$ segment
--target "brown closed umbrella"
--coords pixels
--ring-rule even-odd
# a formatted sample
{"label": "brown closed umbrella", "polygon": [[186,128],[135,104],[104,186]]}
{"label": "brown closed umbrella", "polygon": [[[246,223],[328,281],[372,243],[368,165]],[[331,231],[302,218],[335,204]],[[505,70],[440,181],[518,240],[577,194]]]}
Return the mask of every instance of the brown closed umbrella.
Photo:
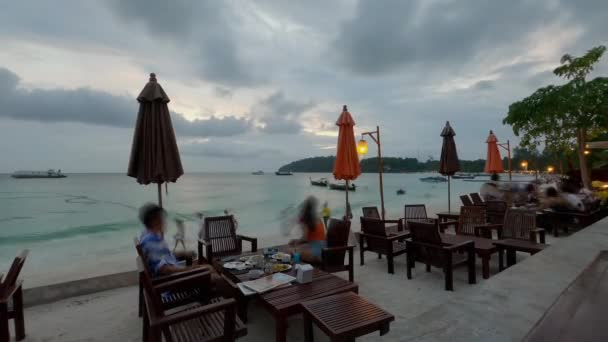
{"label": "brown closed umbrella", "polygon": [[448,211],[451,211],[451,198],[450,177],[460,170],[460,166],[454,139],[455,133],[448,120],[440,135],[443,139],[439,170],[441,174],[448,177]]}
{"label": "brown closed umbrella", "polygon": [[159,205],[162,206],[161,184],[168,182],[175,182],[184,173],[167,104],[170,100],[156,79],[156,75],[152,73],[149,80],[137,98],[140,105],[134,134],[128,172],[128,176],[136,178],[138,183],[146,185],[155,182],[158,186]]}

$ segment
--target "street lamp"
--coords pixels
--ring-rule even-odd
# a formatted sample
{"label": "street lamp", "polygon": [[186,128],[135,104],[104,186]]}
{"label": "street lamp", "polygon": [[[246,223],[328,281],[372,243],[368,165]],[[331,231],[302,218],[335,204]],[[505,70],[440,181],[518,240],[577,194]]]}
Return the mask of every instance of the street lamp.
{"label": "street lamp", "polygon": [[552,173],[554,171],[554,167],[552,166],[548,166],[547,168],[547,172],[550,173]]}
{"label": "street lamp", "polygon": [[521,162],[521,166],[524,170],[525,171],[527,172],[528,170],[528,162],[525,160]]}
{"label": "street lamp", "polygon": [[584,150],[583,154],[584,152],[584,155],[588,155],[592,152],[589,150]]}
{"label": "street lamp", "polygon": [[497,145],[507,151],[508,157],[508,167],[509,181],[513,180],[512,179],[512,174],[511,159],[511,155],[510,142],[508,139],[507,142],[502,144],[498,143]]}
{"label": "street lamp", "polygon": [[377,126],[376,131],[364,132],[362,133],[361,138],[357,145],[357,149],[359,154],[364,155],[368,152],[368,145],[366,141],[363,137],[367,135],[376,143],[378,152],[378,168],[380,189],[381,205],[381,214],[383,221],[385,218],[384,195],[383,194],[383,168],[382,163],[381,150],[380,133],[379,126]]}

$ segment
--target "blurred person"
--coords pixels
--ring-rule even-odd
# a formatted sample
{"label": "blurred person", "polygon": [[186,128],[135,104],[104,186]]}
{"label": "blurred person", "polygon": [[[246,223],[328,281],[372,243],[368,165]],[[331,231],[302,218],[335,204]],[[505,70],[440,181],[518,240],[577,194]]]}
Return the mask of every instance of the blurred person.
{"label": "blurred person", "polygon": [[329,207],[328,208],[328,203],[329,202],[325,201],[321,212],[324,224],[327,230],[327,228],[328,222],[331,215],[331,211]]}
{"label": "blurred person", "polygon": [[182,246],[184,251],[186,251],[185,240],[185,228],[184,221],[180,219],[175,219],[176,227],[176,232],[173,237],[174,237],[175,243],[173,251],[175,253],[177,247],[180,242]]}
{"label": "blurred person", "polygon": [[544,197],[540,200],[540,204],[542,209],[552,209],[558,211],[564,211],[568,210],[568,203],[558,192],[556,188],[552,187],[546,187]]}
{"label": "blurred person", "polygon": [[231,215],[232,215],[232,219],[235,230],[235,232],[238,228],[239,224],[237,220],[232,211],[233,210],[227,209],[224,210],[224,215],[228,216]]}
{"label": "blurred person", "polygon": [[483,184],[480,188],[480,194],[484,201],[496,201],[504,199],[504,195],[499,189],[497,184],[499,177],[495,172],[491,177],[490,181]]}
{"label": "blurred person", "polygon": [[325,234],[325,228],[323,223],[318,216],[317,206],[318,206],[316,198],[312,196],[306,199],[301,206],[301,209],[299,217],[299,223],[302,230],[302,237],[299,239],[295,239],[289,242],[292,245],[305,244],[307,245],[300,248],[301,259],[307,262],[316,263],[321,261],[321,250],[326,247]]}

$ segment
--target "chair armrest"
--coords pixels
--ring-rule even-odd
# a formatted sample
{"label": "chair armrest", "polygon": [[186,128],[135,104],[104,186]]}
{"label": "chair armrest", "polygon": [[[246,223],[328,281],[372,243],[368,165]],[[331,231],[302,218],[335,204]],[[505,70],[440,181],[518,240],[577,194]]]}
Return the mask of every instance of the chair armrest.
{"label": "chair armrest", "polygon": [[198,244],[199,243],[205,246],[210,246],[211,244],[210,242],[204,239],[199,238],[198,240]]}
{"label": "chair armrest", "polygon": [[538,235],[539,239],[539,241],[541,244],[545,244],[546,242],[546,237],[545,239],[546,231],[544,228],[536,228],[531,230],[531,235],[530,239],[533,240],[535,241],[533,242],[537,242],[536,236]]}
{"label": "chair armrest", "polygon": [[353,250],[355,246],[340,246],[338,247],[327,247],[322,249],[322,253],[327,253],[340,252],[349,250]]}
{"label": "chair armrest", "polygon": [[400,224],[402,223],[402,219],[396,219],[392,220],[386,219],[388,220],[383,220],[384,223],[395,224]]}
{"label": "chair armrest", "polygon": [[18,280],[13,286],[6,288],[5,287],[5,291],[0,298],[0,303],[4,304],[8,302],[11,297],[20,289],[22,285],[22,280]]}
{"label": "chair armrest", "polygon": [[[439,226],[449,226],[458,224],[458,221],[456,220],[446,220],[448,221],[438,222]],[[439,220],[435,218],[434,220]]]}
{"label": "chair armrest", "polygon": [[236,313],[236,301],[233,299],[222,299],[220,302],[214,303],[196,308],[191,310],[184,310],[161,318],[153,319],[151,318],[150,326],[162,328],[178,323],[186,321],[212,313],[232,308]]}
{"label": "chair armrest", "polygon": [[151,280],[154,285],[166,282],[193,275],[203,272],[209,272],[209,270],[205,268],[192,268],[194,269],[187,270],[182,272],[166,275],[156,277]]}
{"label": "chair armrest", "polygon": [[411,235],[412,234],[408,231],[406,231],[396,234],[392,234],[386,237],[387,240],[392,241],[405,239],[410,237]]}
{"label": "chair armrest", "polygon": [[415,241],[410,240],[406,240],[406,244],[408,245],[412,245],[422,247],[430,248],[440,250],[445,250],[446,248],[446,246],[426,243]]}
{"label": "chair armrest", "polygon": [[470,240],[472,241],[466,241],[461,243],[448,246],[444,246],[444,249],[452,251],[455,251],[463,249],[467,249],[471,248],[474,249],[474,241]]}
{"label": "chair armrest", "polygon": [[257,245],[258,239],[254,237],[250,237],[238,234],[237,233],[237,238],[243,240],[250,242],[251,246],[251,252],[257,252]]}
{"label": "chair armrest", "polygon": [[154,288],[162,292],[166,291],[182,289],[187,289],[199,287],[203,281],[210,284],[211,280],[211,274],[208,270],[207,272],[202,272],[188,276],[176,279],[155,285]]}
{"label": "chair armrest", "polygon": [[497,231],[497,235],[499,239],[502,237],[502,229],[503,225],[501,224],[486,224],[482,225],[476,226],[474,228],[476,237],[481,235],[479,232],[483,230],[486,231],[490,231],[495,230]]}

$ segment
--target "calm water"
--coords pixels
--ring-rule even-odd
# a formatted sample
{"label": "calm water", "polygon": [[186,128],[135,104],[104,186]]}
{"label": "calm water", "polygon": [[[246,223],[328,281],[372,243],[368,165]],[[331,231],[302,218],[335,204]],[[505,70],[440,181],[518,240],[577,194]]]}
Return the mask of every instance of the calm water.
{"label": "calm water", "polygon": [[[87,276],[134,269],[135,262],[132,239],[141,229],[137,216],[137,208],[147,201],[155,201],[157,194],[155,186],[140,186],[133,179],[121,174],[74,174],[65,179],[44,179],[18,180],[0,174],[0,272],[5,271],[15,254],[24,247],[32,251],[24,270],[30,286],[80,278]],[[186,219],[190,246],[194,247],[194,237],[198,228],[193,214],[199,210],[209,215],[218,215],[226,208],[232,209],[240,223],[239,232],[259,237],[261,246],[288,240],[280,232],[280,211],[292,205],[294,206],[310,195],[329,202],[333,216],[342,216],[344,211],[344,192],[309,186],[309,177],[317,178],[331,175],[315,174],[302,174],[280,177],[273,175],[255,176],[247,174],[190,174],[182,177],[178,183],[169,185],[169,193],[163,203],[172,216]],[[384,176],[387,217],[401,217],[404,203],[426,203],[430,212],[447,210],[447,183],[437,184],[422,183],[418,180],[426,174],[389,174]],[[355,182],[358,187],[356,193],[349,193],[357,230],[361,207],[379,205],[378,174],[364,174]],[[460,203],[457,194],[477,191],[480,183],[452,180],[452,204]],[[395,191],[400,188],[406,189],[407,195],[398,196]],[[168,237],[173,235],[174,227],[170,225]]]}

